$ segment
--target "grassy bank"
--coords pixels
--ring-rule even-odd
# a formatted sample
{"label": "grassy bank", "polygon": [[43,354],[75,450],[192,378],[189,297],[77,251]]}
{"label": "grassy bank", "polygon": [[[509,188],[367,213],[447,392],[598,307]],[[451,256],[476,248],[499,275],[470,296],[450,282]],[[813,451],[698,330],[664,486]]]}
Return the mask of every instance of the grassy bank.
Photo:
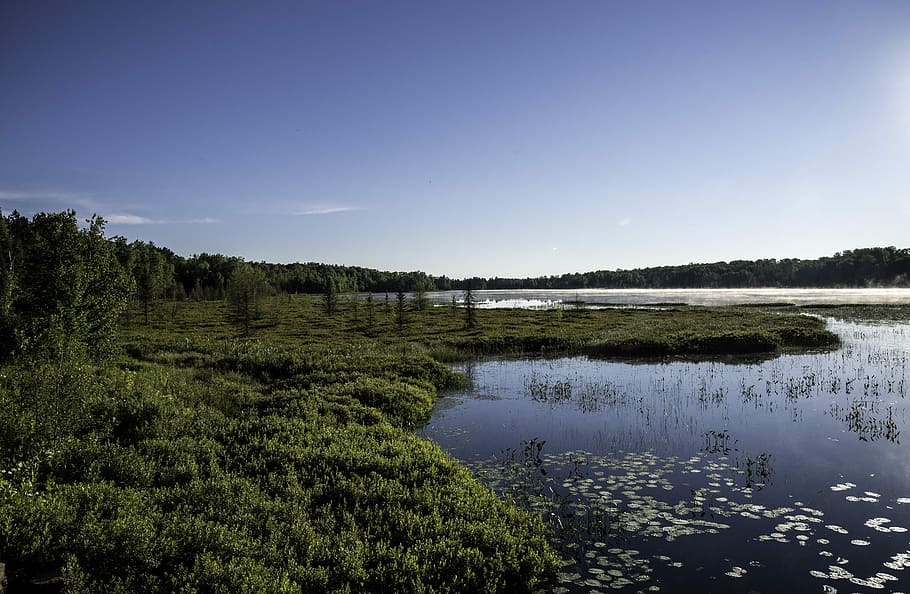
{"label": "grassy bank", "polygon": [[238,338],[241,327],[222,303],[178,303],[159,308],[147,326],[134,314],[122,333],[123,355],[103,365],[87,365],[78,359],[5,365],[0,371],[0,559],[6,563],[12,589],[24,587],[38,575],[60,576],[69,592],[531,592],[552,576],[558,559],[549,551],[544,523],[499,500],[435,444],[416,437],[412,429],[427,420],[440,390],[460,380],[439,360],[498,353],[592,353],[622,356],[772,352],[785,348],[831,346],[835,341],[814,318],[728,310],[479,311],[477,328],[465,329],[462,310],[449,308],[409,311],[401,321],[393,303],[341,304],[336,314],[328,317],[315,299],[282,297],[266,303],[248,338]]}

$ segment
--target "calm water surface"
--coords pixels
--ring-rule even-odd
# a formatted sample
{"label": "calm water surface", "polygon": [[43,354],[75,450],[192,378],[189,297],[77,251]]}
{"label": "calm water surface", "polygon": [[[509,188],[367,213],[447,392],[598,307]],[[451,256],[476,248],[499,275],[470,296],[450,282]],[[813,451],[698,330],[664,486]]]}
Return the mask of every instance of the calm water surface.
{"label": "calm water surface", "polygon": [[659,591],[670,592],[815,592],[910,591],[910,458],[905,443],[910,441],[910,325],[872,325],[831,321],[828,326],[845,340],[839,351],[748,362],[670,362],[637,364],[581,358],[486,361],[461,368],[473,379],[472,389],[445,395],[422,433],[463,461],[485,484],[545,518],[565,563],[553,592]]}
{"label": "calm water surface", "polygon": [[[741,304],[788,303],[797,305],[818,304],[910,304],[910,288],[817,289],[796,289],[759,288],[753,289],[613,289],[547,290],[474,290],[474,295],[482,307],[525,307],[529,304],[541,306],[575,300],[580,300],[590,304],[613,305],[638,305],[664,303],[717,306]],[[462,295],[461,291],[429,292],[428,297],[437,304],[449,304],[454,296],[458,301]]]}

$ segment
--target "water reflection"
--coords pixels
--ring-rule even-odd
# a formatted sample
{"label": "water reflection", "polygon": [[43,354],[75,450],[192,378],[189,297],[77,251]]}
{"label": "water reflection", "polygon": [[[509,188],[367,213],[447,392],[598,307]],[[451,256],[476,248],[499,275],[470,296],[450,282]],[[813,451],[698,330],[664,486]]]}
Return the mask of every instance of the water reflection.
{"label": "water reflection", "polygon": [[910,559],[905,528],[910,522],[910,473],[910,464],[899,438],[908,424],[906,391],[910,350],[906,325],[865,325],[830,321],[845,343],[839,351],[776,358],[735,365],[718,361],[675,361],[635,365],[582,358],[487,361],[464,368],[474,381],[472,390],[447,396],[423,432],[464,461],[496,492],[539,514],[551,528],[565,564],[553,592],[581,592],[613,590],[790,591],[830,588],[889,588],[899,583]]}

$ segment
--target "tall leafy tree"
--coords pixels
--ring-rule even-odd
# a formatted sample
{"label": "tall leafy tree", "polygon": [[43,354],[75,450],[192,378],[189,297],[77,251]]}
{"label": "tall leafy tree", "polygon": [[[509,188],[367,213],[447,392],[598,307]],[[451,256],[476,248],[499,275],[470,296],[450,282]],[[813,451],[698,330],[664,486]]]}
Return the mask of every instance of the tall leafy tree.
{"label": "tall leafy tree", "polygon": [[4,218],[0,235],[0,248],[4,253],[0,258],[0,303],[6,335],[2,346],[4,356],[19,351],[34,357],[55,357],[76,348],[97,357],[102,356],[112,349],[119,317],[125,307],[133,286],[132,280],[117,258],[114,244],[104,237],[104,221],[99,217],[92,218],[84,228],[80,228],[74,210],[61,213],[38,213],[31,220],[15,212]]}

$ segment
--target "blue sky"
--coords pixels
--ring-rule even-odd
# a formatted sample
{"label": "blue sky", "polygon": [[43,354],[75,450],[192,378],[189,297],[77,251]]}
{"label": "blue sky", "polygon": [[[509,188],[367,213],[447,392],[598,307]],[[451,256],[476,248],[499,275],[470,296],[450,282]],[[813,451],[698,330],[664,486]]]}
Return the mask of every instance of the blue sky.
{"label": "blue sky", "polygon": [[315,261],[452,275],[520,276],[723,260],[820,256],[873,244],[906,247],[910,222],[910,1],[668,2],[366,2],[118,2],[11,0],[0,3],[0,207],[5,212],[75,209],[82,217],[97,213],[108,219],[108,234],[156,242],[184,255],[207,251],[275,262]]}

